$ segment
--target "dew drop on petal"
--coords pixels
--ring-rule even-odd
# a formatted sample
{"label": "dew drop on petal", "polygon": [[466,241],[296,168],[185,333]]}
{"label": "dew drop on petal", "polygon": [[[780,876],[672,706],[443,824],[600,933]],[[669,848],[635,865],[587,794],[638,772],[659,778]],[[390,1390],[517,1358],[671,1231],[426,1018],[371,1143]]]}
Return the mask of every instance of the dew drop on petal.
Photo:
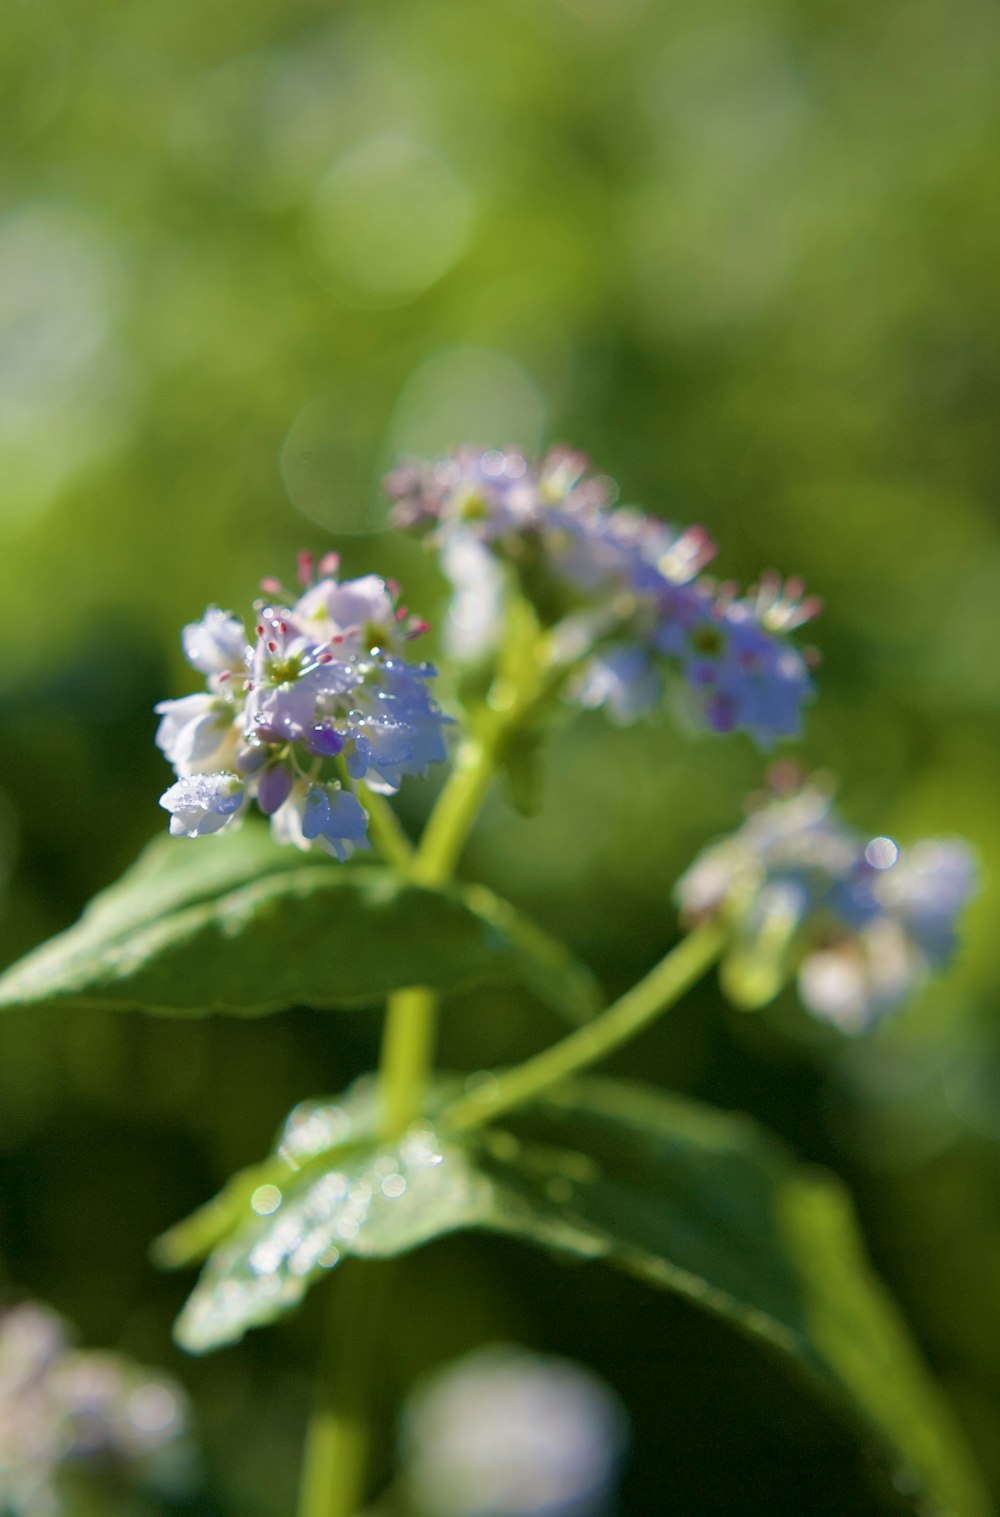
{"label": "dew drop on petal", "polygon": [[899,849],[895,842],[887,836],[880,836],[870,840],[865,849],[865,859],[871,867],[880,870],[888,869],[895,864],[899,856]]}

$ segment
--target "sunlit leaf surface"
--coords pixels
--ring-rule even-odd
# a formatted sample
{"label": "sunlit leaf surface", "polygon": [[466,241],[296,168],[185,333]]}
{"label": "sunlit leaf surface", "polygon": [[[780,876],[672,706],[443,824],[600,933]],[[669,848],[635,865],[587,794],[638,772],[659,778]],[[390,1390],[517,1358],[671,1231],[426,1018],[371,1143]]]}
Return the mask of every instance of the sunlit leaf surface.
{"label": "sunlit leaf surface", "polygon": [[95,899],[76,926],[41,947],[0,977],[0,1007],[56,1002],[103,1007],[140,1008],[169,1015],[214,1011],[259,1015],[297,1005],[338,1008],[372,1004],[400,985],[418,983],[445,992],[479,980],[525,983],[572,1018],[587,1017],[600,1001],[594,978],[563,948],[483,887],[435,891],[410,885],[380,866],[317,862],[271,843],[265,829],[248,825],[231,836],[190,841],[165,837],[154,841],[122,879]]}
{"label": "sunlit leaf surface", "polygon": [[205,1251],[221,1238],[177,1327],[186,1348],[201,1352],[238,1339],[248,1327],[270,1321],[299,1301],[310,1283],[345,1256],[392,1257],[457,1228],[486,1228],[580,1256],[605,1259],[726,1319],[801,1370],[804,1389],[849,1423],[884,1459],[901,1490],[912,1492],[917,1510],[984,1517],[990,1512],[955,1431],[894,1307],[864,1258],[848,1197],[836,1180],[801,1168],[753,1123],[622,1082],[588,1079],[504,1119],[504,1126],[459,1140],[446,1135],[446,1122],[416,1128],[397,1146],[377,1143],[372,1089],[363,1087],[335,1103],[300,1106],[288,1121],[274,1160],[239,1177],[226,1193],[162,1241],[161,1259],[176,1263]]}

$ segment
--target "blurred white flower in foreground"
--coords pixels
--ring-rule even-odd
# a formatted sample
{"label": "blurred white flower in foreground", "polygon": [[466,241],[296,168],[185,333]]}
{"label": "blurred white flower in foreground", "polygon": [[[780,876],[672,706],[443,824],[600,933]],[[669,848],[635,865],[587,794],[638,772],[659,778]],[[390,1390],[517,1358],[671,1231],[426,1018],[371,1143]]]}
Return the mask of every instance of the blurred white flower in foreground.
{"label": "blurred white flower in foreground", "polygon": [[402,1426],[402,1455],[407,1494],[420,1517],[596,1517],[609,1512],[618,1469],[627,1439],[626,1414],[613,1390],[578,1364],[499,1344],[473,1354],[442,1371],[419,1387],[410,1399]]}

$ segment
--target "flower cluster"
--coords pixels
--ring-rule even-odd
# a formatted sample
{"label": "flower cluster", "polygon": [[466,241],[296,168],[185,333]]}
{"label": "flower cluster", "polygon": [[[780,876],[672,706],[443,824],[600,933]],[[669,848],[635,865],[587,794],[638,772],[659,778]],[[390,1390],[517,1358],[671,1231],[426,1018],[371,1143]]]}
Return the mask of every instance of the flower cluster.
{"label": "flower cluster", "polygon": [[207,691],[158,704],[157,743],[179,776],[159,802],[171,813],[170,831],[176,835],[199,838],[235,824],[254,798],[278,840],[305,849],[315,845],[342,860],[367,844],[367,815],[350,785],[358,779],[379,794],[395,793],[405,775],[417,774],[444,757],[443,716],[428,693],[433,667],[408,663],[401,655],[407,643],[427,628],[399,605],[398,587],[375,576],[338,582],[336,555],[323,559],[316,579],[310,555],[302,555],[299,571],[304,590],[294,598],[275,581],[262,582],[268,599],[256,603],[253,639],[236,617],[212,607],[199,622],[184,627],[183,646],[188,662],[206,677]]}
{"label": "flower cluster", "polygon": [[608,1512],[627,1435],[625,1412],[610,1388],[576,1363],[496,1344],[445,1368],[412,1395],[404,1415],[401,1452],[407,1495],[420,1517],[597,1517]]}
{"label": "flower cluster", "polygon": [[435,463],[405,462],[386,478],[397,526],[428,534],[457,590],[452,616],[455,650],[478,656],[499,638],[500,565],[510,565],[547,622],[568,621],[585,656],[574,694],[584,706],[605,706],[614,719],[627,722],[659,702],[666,680],[693,717],[717,732],[745,729],[764,747],[799,731],[802,704],[813,690],[806,658],[785,635],[817,614],[819,602],[794,581],[784,585],[774,576],[743,596],[700,575],[716,550],[703,528],[678,529],[640,510],[612,505],[616,490],[611,480],[591,474],[583,455],[557,448],[533,465],[518,451],[462,449]]}
{"label": "flower cluster", "polygon": [[19,1517],[53,1517],[66,1509],[56,1485],[60,1474],[81,1466],[98,1466],[109,1474],[168,1487],[183,1485],[191,1456],[186,1441],[187,1405],[183,1391],[166,1377],[148,1372],[115,1354],[73,1350],[67,1324],[49,1308],[26,1302],[0,1313],[0,1511]]}
{"label": "flower cluster", "polygon": [[846,826],[836,814],[829,789],[817,782],[794,784],[757,807],[735,835],[706,849],[677,884],[678,901],[688,921],[724,918],[732,932],[723,971],[729,991],[743,1004],[763,1004],[795,973],[802,1001],[815,1015],[851,1032],[864,1030],[897,1005],[935,969],[945,966],[955,949],[957,919],[977,887],[976,867],[969,848],[960,840],[925,840],[904,851],[888,836],[868,838]]}

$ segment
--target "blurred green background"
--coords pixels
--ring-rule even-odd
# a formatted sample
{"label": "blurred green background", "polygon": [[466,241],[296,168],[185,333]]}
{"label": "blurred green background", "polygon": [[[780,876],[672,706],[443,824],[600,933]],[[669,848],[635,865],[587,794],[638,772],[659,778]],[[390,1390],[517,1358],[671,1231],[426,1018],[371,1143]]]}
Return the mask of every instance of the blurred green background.
{"label": "blurred green background", "polygon": [[[721,545],[719,572],[746,583],[766,566],[802,574],[827,603],[814,635],[825,660],[801,755],[841,775],[844,810],[859,827],[899,837],[964,832],[981,852],[986,881],[955,971],[870,1041],[844,1041],[809,1024],[790,998],[761,1018],[731,1013],[709,983],[615,1066],[756,1116],[852,1184],[877,1266],[898,1296],[996,1488],[1000,1489],[1000,1053],[995,884],[1000,868],[1000,537],[998,533],[1000,10],[988,0],[711,0],[692,8],[644,0],[412,0],[324,5],[6,0],[0,49],[0,583],[0,869],[4,960],[66,925],[164,823],[155,801],[170,776],[152,743],[154,700],[194,688],[177,632],[209,602],[243,610],[264,574],[288,575],[298,548],[341,549],[347,571],[395,573],[418,612],[440,613],[444,588],[417,544],[385,535],[377,480],[397,451],[570,440],[621,481],[623,499],[708,528]],[[169,1325],[190,1281],[158,1276],[146,1260],[147,1241],[264,1150],[289,1105],[338,1088],[375,1060],[376,1019],[297,1013],[249,1024],[13,1014],[0,1025],[0,1282],[46,1299],[78,1323],[84,1338],[172,1368],[198,1398],[206,1462],[197,1511],[280,1517],[288,1512],[311,1369],[317,1308],[208,1362],[188,1361],[169,1345]],[[388,1407],[411,1372],[497,1336],[576,1355],[606,1375],[630,1407],[635,1433],[623,1513],[870,1512],[870,1471],[752,1351],[682,1306],[591,1268],[571,1270],[493,1240],[438,1244],[414,1259],[400,1288],[402,1325],[386,1362]],[[523,820],[493,796],[465,866],[563,934],[615,992],[648,967],[676,933],[670,886],[702,842],[734,825],[766,762],[743,738],[688,743],[666,725],[615,731],[593,716],[553,743],[543,813]],[[532,1001],[477,995],[448,1008],[442,1059],[458,1068],[519,1057],[560,1030]],[[432,781],[408,784],[401,810],[416,825],[434,794]]]}

